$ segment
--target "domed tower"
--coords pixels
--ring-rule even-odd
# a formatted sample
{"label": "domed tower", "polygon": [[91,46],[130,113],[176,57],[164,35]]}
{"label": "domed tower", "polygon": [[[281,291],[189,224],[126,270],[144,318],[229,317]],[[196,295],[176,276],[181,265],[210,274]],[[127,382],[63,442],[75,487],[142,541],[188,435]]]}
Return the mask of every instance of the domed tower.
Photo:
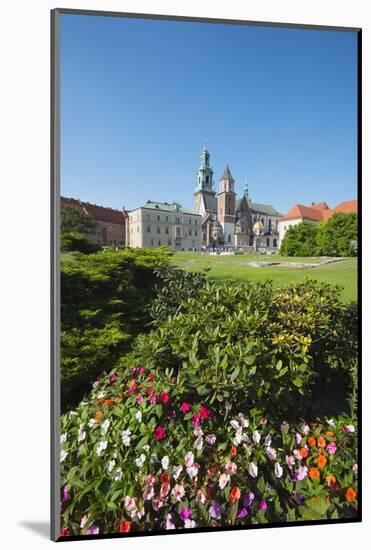
{"label": "domed tower", "polygon": [[196,212],[204,216],[208,213],[215,213],[217,205],[216,194],[214,189],[213,178],[214,173],[210,163],[210,155],[209,151],[205,145],[202,151],[200,166],[197,173],[197,182],[195,192],[195,204]]}
{"label": "domed tower", "polygon": [[228,163],[220,180],[220,191],[218,194],[218,207],[217,216],[223,228],[224,238],[225,245],[233,244],[233,237],[235,229],[236,205],[236,194],[234,190],[234,185],[235,181],[232,176],[228,165]]}
{"label": "domed tower", "polygon": [[257,250],[262,246],[263,242],[264,231],[264,227],[263,223],[259,220],[258,221],[254,223],[253,229],[254,237],[254,244],[255,250]]}

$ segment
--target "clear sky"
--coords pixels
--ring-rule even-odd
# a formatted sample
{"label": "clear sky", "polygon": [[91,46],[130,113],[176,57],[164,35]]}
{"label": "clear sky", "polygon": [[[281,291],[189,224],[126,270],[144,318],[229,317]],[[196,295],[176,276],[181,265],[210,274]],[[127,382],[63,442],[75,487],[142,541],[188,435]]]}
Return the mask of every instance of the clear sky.
{"label": "clear sky", "polygon": [[236,181],[236,192],[241,195],[247,177],[252,201],[271,204],[284,213],[295,203],[308,204],[325,200],[332,206],[343,200],[356,198],[357,39],[355,32],[320,31],[187,22],[146,20],[63,14],[61,20],[61,191],[63,195],[111,207],[132,209],[142,205],[148,200],[178,202],[193,209],[196,175],[205,138],[210,151],[216,186],[227,162]]}

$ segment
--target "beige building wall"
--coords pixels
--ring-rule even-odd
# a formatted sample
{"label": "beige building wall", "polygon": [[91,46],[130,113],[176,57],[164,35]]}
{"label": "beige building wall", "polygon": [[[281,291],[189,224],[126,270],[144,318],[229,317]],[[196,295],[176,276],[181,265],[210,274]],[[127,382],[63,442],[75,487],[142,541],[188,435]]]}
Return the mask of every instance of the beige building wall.
{"label": "beige building wall", "polygon": [[175,212],[164,210],[141,207],[128,213],[128,241],[127,245],[131,247],[150,247],[168,246],[178,250],[187,250],[192,249],[201,250],[201,239],[202,235],[201,226],[202,216],[195,214],[188,214],[180,212]]}
{"label": "beige building wall", "polygon": [[[295,226],[301,223],[305,219],[301,218],[296,218],[294,219],[286,220],[282,220],[278,222],[279,243],[279,247],[281,246],[283,238],[284,238],[286,232],[291,226]],[[313,220],[308,220],[307,218],[306,222],[313,223],[318,223],[317,221]]]}

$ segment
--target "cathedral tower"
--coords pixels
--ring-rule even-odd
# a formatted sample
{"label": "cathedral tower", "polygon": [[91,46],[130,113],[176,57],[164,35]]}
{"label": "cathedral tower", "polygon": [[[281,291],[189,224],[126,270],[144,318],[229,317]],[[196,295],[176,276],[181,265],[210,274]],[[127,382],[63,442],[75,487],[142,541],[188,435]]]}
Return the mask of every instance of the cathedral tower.
{"label": "cathedral tower", "polygon": [[236,209],[236,194],[234,190],[234,185],[235,181],[232,176],[228,165],[228,163],[220,180],[220,192],[218,193],[217,216],[223,228],[225,245],[233,244],[233,238],[235,229]]}
{"label": "cathedral tower", "polygon": [[197,183],[195,191],[195,202],[196,212],[204,216],[208,213],[216,212],[217,201],[213,183],[213,171],[210,164],[210,154],[205,144],[201,157],[201,161],[197,176]]}

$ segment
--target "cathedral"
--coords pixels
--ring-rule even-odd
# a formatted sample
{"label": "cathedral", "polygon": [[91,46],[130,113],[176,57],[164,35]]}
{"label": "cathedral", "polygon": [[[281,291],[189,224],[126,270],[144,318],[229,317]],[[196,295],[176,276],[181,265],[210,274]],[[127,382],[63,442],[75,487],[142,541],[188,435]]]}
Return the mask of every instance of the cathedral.
{"label": "cathedral", "polygon": [[219,193],[216,192],[213,177],[214,173],[210,163],[210,153],[205,145],[201,155],[201,161],[197,176],[197,183],[195,191],[195,202],[196,212],[202,216],[202,249],[235,249],[249,251],[264,249],[277,250],[279,245],[278,238],[278,220],[283,215],[270,205],[254,203],[249,196],[247,183],[245,183],[244,192],[241,198],[237,198],[235,190],[235,181],[227,164],[219,182]]}

